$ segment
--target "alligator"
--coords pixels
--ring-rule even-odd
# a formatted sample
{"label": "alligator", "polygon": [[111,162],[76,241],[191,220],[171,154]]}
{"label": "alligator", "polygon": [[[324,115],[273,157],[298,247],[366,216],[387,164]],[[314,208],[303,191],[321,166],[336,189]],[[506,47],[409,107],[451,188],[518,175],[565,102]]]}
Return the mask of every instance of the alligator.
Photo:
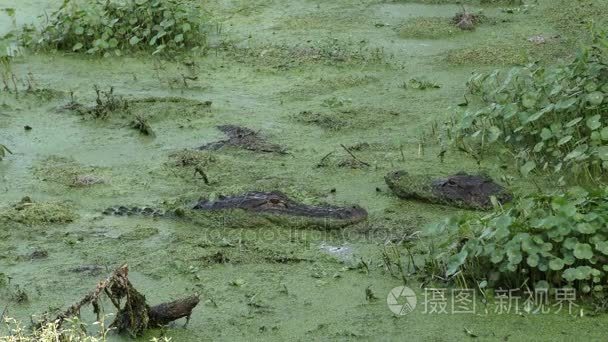
{"label": "alligator", "polygon": [[167,212],[147,207],[129,207],[123,206],[107,208],[103,213],[107,215],[131,215],[166,216],[170,214],[180,217],[185,217],[208,224],[212,221],[219,222],[223,225],[241,227],[250,226],[254,227],[270,223],[281,226],[313,227],[317,228],[330,229],[340,228],[366,220],[368,211],[356,205],[343,207],[326,205],[317,206],[300,203],[277,191],[271,192],[248,192],[240,195],[228,196],[221,196],[215,200],[201,199],[194,205],[186,209],[182,207]]}
{"label": "alligator", "polygon": [[138,215],[159,217],[165,215],[165,211],[163,210],[145,206],[141,207],[133,206],[126,206],[120,205],[122,206],[116,206],[107,208],[103,212],[104,215],[125,216]]}
{"label": "alligator", "polygon": [[426,175],[414,175],[404,171],[394,171],[385,176],[385,180],[390,189],[399,197],[405,199],[413,199],[432,203],[448,205],[468,209],[474,209],[487,210],[492,208],[492,197],[496,198],[497,202],[502,204],[511,201],[512,197],[506,189],[492,180],[491,178],[485,175],[472,175],[462,172],[445,177],[436,178]]}
{"label": "alligator", "polygon": [[268,142],[260,133],[249,128],[235,125],[221,125],[216,127],[219,130],[227,136],[227,139],[213,142],[203,145],[197,148],[199,150],[218,150],[225,147],[235,147],[257,152],[275,153],[282,154],[287,154],[286,150],[280,145]]}

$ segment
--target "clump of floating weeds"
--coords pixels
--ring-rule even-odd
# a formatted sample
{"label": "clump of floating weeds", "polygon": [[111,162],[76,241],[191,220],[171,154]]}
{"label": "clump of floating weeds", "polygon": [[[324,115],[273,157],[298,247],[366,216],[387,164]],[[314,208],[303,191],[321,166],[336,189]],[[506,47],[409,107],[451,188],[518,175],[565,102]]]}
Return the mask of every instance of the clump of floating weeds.
{"label": "clump of floating weeds", "polygon": [[134,129],[138,130],[141,134],[153,137],[155,136],[155,134],[148,121],[146,117],[142,115],[138,114],[135,114],[133,120],[131,123],[131,127]]}
{"label": "clump of floating weeds", "polygon": [[111,113],[119,111],[126,111],[129,107],[129,102],[122,97],[114,93],[114,87],[110,87],[107,91],[101,89],[95,84],[93,88],[96,95],[95,104],[94,106],[86,106],[76,101],[73,91],[70,94],[70,101],[62,107],[62,110],[74,111],[82,115],[90,115],[97,119],[106,119]]}
{"label": "clump of floating weeds", "polygon": [[481,14],[476,14],[472,12],[466,10],[463,5],[462,11],[457,13],[452,19],[452,24],[462,30],[474,30],[477,25],[485,20],[485,16]]}
{"label": "clump of floating weeds", "polygon": [[433,89],[437,89],[442,87],[438,84],[438,83],[422,79],[411,78],[408,82],[404,81],[400,86],[401,88],[406,89],[415,89],[420,90]]}

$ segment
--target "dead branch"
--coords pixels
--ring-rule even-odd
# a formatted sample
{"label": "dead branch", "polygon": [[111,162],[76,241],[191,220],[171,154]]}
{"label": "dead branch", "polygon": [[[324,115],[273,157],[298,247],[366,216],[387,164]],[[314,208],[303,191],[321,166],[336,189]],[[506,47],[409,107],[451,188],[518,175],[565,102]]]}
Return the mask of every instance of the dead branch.
{"label": "dead branch", "polygon": [[345,145],[341,144],[339,145],[356,161],[362,164],[368,166],[372,166],[369,163],[362,161],[355,156]]}
{"label": "dead branch", "polygon": [[[128,279],[128,266],[125,264],[117,269],[105,279],[97,284],[96,288],[80,300],[58,315],[52,320],[45,320],[39,327],[49,322],[54,322],[59,328],[66,319],[79,315],[82,308],[90,303],[99,321],[101,314],[99,299],[102,295],[106,295],[118,311],[115,320],[108,327],[115,328],[119,332],[127,332],[134,337],[142,335],[146,329],[165,325],[171,322],[184,317],[189,321],[192,311],[198,304],[200,300],[199,295],[195,294],[184,298],[150,307],[146,302],[145,296],[135,289]],[[126,300],[121,304],[123,298]]]}

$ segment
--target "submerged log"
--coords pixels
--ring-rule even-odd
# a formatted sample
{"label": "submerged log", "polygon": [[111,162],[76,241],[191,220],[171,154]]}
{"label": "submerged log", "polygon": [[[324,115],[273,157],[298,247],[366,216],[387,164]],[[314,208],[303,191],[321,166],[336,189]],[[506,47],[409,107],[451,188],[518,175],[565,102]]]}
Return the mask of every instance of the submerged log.
{"label": "submerged log", "polygon": [[189,322],[192,311],[199,303],[200,299],[199,295],[193,295],[170,302],[157,305],[149,308],[148,313],[150,320],[150,326],[163,326],[178,319],[185,317],[187,321],[186,324]]}
{"label": "submerged log", "polygon": [[405,199],[412,199],[464,208],[479,209],[490,209],[492,205],[491,197],[495,197],[499,203],[509,202],[512,198],[505,188],[495,182],[490,178],[484,175],[471,175],[464,173],[460,173],[442,178],[435,178],[425,175],[414,175],[410,174],[405,171],[397,171],[389,174],[384,178],[390,189],[399,197]]}
{"label": "submerged log", "polygon": [[[51,320],[46,320],[41,326],[45,323],[52,322],[59,328],[66,319],[80,315],[81,309],[90,303],[99,321],[101,314],[99,299],[105,294],[118,311],[115,320],[110,324],[110,328],[116,328],[118,332],[127,332],[134,337],[141,336],[146,329],[163,326],[171,322],[184,317],[189,321],[192,311],[198,304],[200,300],[199,295],[195,294],[184,298],[150,307],[147,303],[145,296],[135,289],[128,279],[128,265],[123,265],[112,273],[109,277],[99,283],[94,290]],[[124,305],[120,303],[125,299]]]}
{"label": "submerged log", "polygon": [[235,209],[240,209],[249,212],[263,214],[272,219],[293,217],[298,218],[302,221],[308,222],[312,225],[318,225],[328,227],[341,227],[362,221],[367,218],[367,214],[366,210],[356,205],[345,207],[332,206],[328,205],[320,206],[316,206],[308,205],[294,201],[281,192],[249,192],[242,195],[231,196],[227,197],[223,196],[214,201],[202,200],[192,209],[207,211],[215,211]]}

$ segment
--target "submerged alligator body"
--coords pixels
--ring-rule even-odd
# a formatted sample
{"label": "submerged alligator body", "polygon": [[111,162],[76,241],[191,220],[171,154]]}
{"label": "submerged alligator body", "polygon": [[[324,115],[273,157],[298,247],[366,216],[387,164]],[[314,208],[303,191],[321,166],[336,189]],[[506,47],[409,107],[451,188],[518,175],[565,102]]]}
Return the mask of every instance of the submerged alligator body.
{"label": "submerged alligator body", "polygon": [[480,209],[484,210],[492,208],[492,202],[491,198],[495,197],[499,203],[505,203],[510,201],[512,197],[505,188],[495,182],[490,178],[484,175],[472,175],[465,173],[459,173],[449,176],[441,178],[433,178],[426,175],[414,175],[410,174],[405,171],[398,171],[387,174],[385,180],[390,189],[399,197],[405,199],[412,199],[470,209]]}
{"label": "submerged alligator body", "polygon": [[257,152],[275,153],[284,154],[286,153],[285,149],[280,145],[268,142],[260,133],[251,129],[235,125],[221,125],[216,127],[228,137],[228,139],[218,141],[206,144],[197,148],[199,150],[218,150],[225,147],[235,147]]}
{"label": "submerged alligator body", "polygon": [[149,207],[145,207],[129,206],[131,207],[123,206],[116,206],[114,207],[110,207],[104,210],[103,213],[104,215],[127,216],[135,215],[152,216],[157,217],[166,215],[164,211],[159,209]]}
{"label": "submerged alligator body", "polygon": [[329,228],[345,226],[363,221],[367,218],[367,214],[366,210],[358,206],[343,207],[331,206],[316,206],[308,205],[294,201],[281,192],[249,192],[242,195],[226,197],[221,197],[215,201],[202,200],[192,209],[213,212],[234,209],[239,209],[249,213],[260,214],[269,220],[278,223],[283,222],[285,217],[291,217],[303,224]]}
{"label": "submerged alligator body", "polygon": [[[229,196],[222,196],[213,201],[207,200],[201,200],[190,209],[175,209],[175,214],[179,216],[190,216],[194,218],[202,214],[204,219],[218,218],[231,220],[230,226],[253,226],[263,224],[263,220],[277,225],[286,226],[311,227],[330,229],[339,228],[358,223],[367,219],[367,211],[359,206],[340,207],[327,205],[317,206],[309,205],[297,202],[280,192],[249,192],[241,195]],[[135,214],[153,216],[165,216],[163,211],[146,207],[133,207],[119,206],[106,209],[103,213],[107,215],[115,215],[122,216]]]}

